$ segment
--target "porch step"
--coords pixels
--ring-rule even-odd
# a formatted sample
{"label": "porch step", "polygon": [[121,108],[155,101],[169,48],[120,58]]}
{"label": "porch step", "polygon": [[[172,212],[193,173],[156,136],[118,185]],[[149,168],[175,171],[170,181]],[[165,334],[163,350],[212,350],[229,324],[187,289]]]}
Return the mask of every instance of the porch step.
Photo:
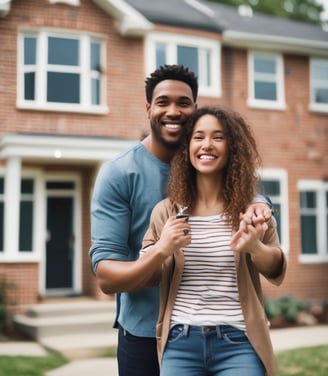
{"label": "porch step", "polygon": [[95,301],[89,300],[84,301],[61,303],[38,304],[30,306],[25,315],[14,315],[14,324],[16,329],[28,337],[37,341],[47,348],[56,351],[71,359],[89,356],[100,356],[104,354],[109,347],[116,346],[117,342],[117,331],[112,327],[115,317],[115,301]]}
{"label": "porch step", "polygon": [[110,331],[106,330],[101,333],[67,335],[48,337],[43,338],[39,341],[45,348],[61,354],[67,359],[73,360],[76,359],[82,359],[102,357],[108,354],[109,349],[117,346],[117,338],[118,334],[117,330],[114,329]]}

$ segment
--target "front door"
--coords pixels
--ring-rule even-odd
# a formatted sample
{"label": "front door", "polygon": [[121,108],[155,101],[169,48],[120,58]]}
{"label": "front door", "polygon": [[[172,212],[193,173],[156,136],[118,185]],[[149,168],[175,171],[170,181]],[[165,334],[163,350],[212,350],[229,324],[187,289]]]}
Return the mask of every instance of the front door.
{"label": "front door", "polygon": [[49,296],[51,292],[64,293],[69,293],[73,286],[73,273],[74,251],[73,213],[73,209],[74,202],[73,197],[47,197],[47,231],[46,254],[46,289]]}

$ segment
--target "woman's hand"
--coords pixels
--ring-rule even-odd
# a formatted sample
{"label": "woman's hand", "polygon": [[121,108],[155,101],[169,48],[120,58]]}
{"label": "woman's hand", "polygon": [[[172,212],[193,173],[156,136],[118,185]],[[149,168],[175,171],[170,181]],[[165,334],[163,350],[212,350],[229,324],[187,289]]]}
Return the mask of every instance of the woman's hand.
{"label": "woman's hand", "polygon": [[179,249],[190,244],[191,240],[190,227],[186,218],[176,218],[175,216],[171,216],[167,221],[162,230],[160,238],[156,244],[156,250],[161,253],[166,257],[172,255],[174,251]]}

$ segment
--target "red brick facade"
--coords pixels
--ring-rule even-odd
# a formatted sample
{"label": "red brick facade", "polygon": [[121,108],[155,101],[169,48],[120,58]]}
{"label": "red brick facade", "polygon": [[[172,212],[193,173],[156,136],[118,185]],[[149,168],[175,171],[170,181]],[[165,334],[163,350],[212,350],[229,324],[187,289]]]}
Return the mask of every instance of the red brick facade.
{"label": "red brick facade", "polygon": [[[143,38],[123,36],[118,33],[115,18],[101,9],[92,0],[80,0],[80,6],[75,7],[65,4],[51,4],[45,0],[16,0],[11,3],[10,12],[0,20],[0,135],[24,133],[61,136],[106,137],[131,140],[138,139],[148,130],[144,94],[145,60]],[[265,293],[273,297],[287,293],[316,302],[328,299],[328,263],[305,264],[300,262],[300,222],[298,180],[303,179],[318,179],[327,182],[328,174],[327,142],[328,138],[328,114],[310,111],[309,76],[309,56],[283,54],[284,82],[286,109],[282,110],[254,109],[247,106],[248,88],[247,49],[223,46],[221,52],[221,71],[222,97],[199,97],[199,105],[221,103],[232,107],[248,118],[254,129],[265,168],[277,168],[286,170],[288,174],[289,232],[288,271],[284,285],[277,289],[264,283]],[[106,100],[109,110],[106,114],[88,114],[20,109],[16,107],[17,87],[17,70],[18,32],[25,29],[52,28],[88,32],[99,35],[106,40]],[[22,168],[38,168],[43,173],[73,171],[81,177],[80,211],[81,217],[81,294],[104,299],[104,295],[99,290],[91,273],[88,252],[90,244],[90,223],[89,216],[91,191],[101,157],[98,162],[72,162],[55,165],[41,160],[22,160]],[[11,293],[19,306],[34,303],[41,299],[39,288],[40,262],[10,262],[0,260],[0,276],[16,286]],[[157,30],[177,32],[220,40],[217,34],[194,30],[181,30],[175,27],[156,26]],[[6,169],[6,159],[0,156],[2,167]]]}

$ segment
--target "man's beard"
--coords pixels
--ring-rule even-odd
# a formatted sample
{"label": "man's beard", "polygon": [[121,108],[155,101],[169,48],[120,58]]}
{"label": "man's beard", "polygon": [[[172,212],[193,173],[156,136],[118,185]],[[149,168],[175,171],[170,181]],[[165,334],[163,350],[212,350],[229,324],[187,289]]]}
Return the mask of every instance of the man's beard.
{"label": "man's beard", "polygon": [[151,123],[151,127],[153,136],[155,137],[157,141],[161,143],[166,149],[173,151],[177,150],[181,144],[181,143],[180,139],[179,141],[171,142],[164,139],[158,129],[155,125]]}

